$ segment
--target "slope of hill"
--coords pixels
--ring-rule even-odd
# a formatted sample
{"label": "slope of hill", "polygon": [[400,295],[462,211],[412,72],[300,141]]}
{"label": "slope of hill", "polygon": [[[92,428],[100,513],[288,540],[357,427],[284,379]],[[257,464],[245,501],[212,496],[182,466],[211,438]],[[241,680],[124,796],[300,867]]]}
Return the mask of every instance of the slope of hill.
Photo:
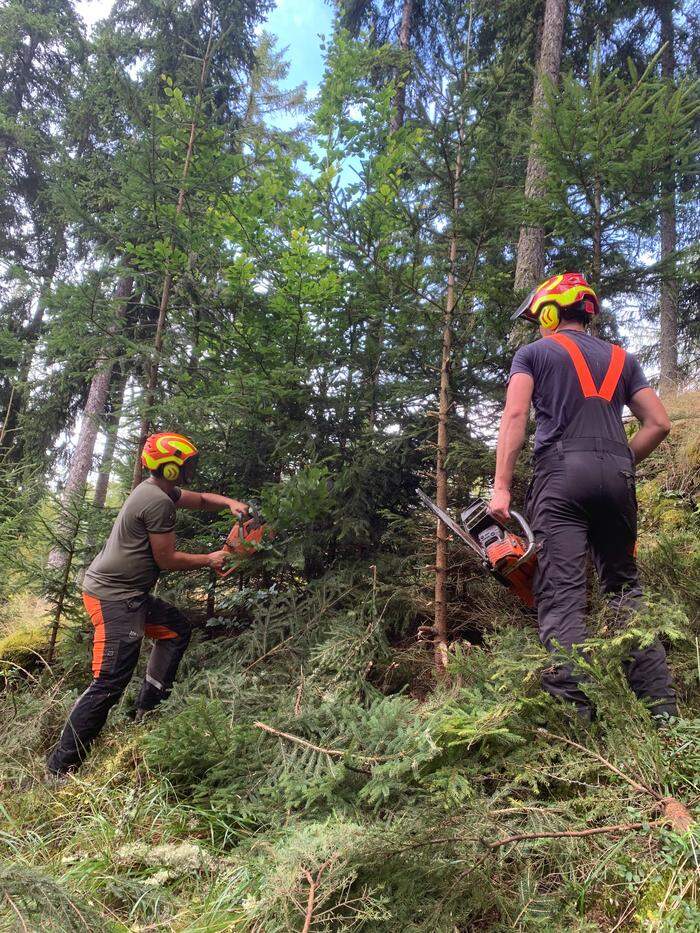
{"label": "slope of hill", "polygon": [[[640,471],[640,558],[649,590],[648,610],[625,631],[597,603],[589,658],[582,661],[599,716],[588,731],[539,690],[539,673],[548,662],[530,620],[490,582],[471,578],[460,590],[473,641],[453,644],[450,683],[431,689],[430,653],[413,638],[428,579],[373,576],[369,570],[333,575],[298,592],[243,593],[255,623],[235,636],[203,630],[194,640],[170,701],[140,726],[129,722],[130,692],[83,770],[59,789],[42,782],[43,757],[86,678],[86,645],[77,635],[63,640],[58,660],[51,668],[37,660],[46,644],[41,626],[14,626],[0,643],[3,672],[0,781],[0,929],[55,931],[273,931],[638,930],[700,929],[698,831],[667,803],[674,796],[697,815],[700,790],[700,560],[698,396],[686,395],[672,406],[675,429],[670,440]],[[669,647],[683,717],[659,732],[625,685],[618,666],[632,639],[649,637],[658,629]]]}

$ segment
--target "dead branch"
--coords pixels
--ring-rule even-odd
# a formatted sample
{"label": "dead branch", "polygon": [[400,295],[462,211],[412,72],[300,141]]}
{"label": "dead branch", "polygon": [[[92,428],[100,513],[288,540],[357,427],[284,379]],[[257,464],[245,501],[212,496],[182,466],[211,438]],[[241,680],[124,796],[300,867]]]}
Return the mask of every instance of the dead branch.
{"label": "dead branch", "polygon": [[694,823],[694,819],[685,805],[674,797],[664,797],[652,788],[630,777],[601,755],[566,737],[558,735],[540,727],[537,732],[543,735],[560,741],[583,752],[620,777],[636,790],[650,795],[663,810],[665,821],[669,822],[675,832],[683,833]]}
{"label": "dead branch", "polygon": [[656,801],[661,802],[663,798],[660,794],[648,786],[641,783],[631,778],[604,757],[588,748],[566,737],[551,732],[541,727],[536,732],[549,738],[555,739],[571,746],[593,758],[609,770],[616,774],[636,790],[647,794],[653,797]]}
{"label": "dead branch", "polygon": [[284,732],[259,721],[255,721],[253,725],[271,734],[307,748],[332,757],[342,757],[349,755],[362,761],[374,764],[390,760],[399,756],[372,756],[358,755],[353,753],[348,750],[336,749],[318,746],[301,737],[288,733]]}
{"label": "dead branch", "polygon": [[320,883],[321,876],[325,869],[330,866],[337,856],[337,852],[319,867],[315,879],[306,868],[302,869],[309,885],[309,891],[304,925],[301,933],[309,933],[311,926],[315,901],[316,893]]}
{"label": "dead branch", "polygon": [[488,848],[494,849],[510,843],[545,838],[573,838],[618,832],[626,832],[638,830],[647,827],[653,827],[661,825],[668,821],[664,818],[645,823],[641,822],[611,825],[580,830],[534,833],[526,833],[513,835],[487,844]]}

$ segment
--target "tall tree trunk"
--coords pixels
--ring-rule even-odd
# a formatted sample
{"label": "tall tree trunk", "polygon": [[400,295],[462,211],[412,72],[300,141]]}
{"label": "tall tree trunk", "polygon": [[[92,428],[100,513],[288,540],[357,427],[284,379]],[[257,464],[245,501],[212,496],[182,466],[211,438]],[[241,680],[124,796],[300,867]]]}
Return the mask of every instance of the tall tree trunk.
{"label": "tall tree trunk", "polygon": [[[678,367],[678,281],[675,269],[674,257],[677,247],[676,184],[673,172],[673,155],[670,153],[667,178],[662,187],[663,202],[660,217],[660,257],[666,268],[663,274],[660,290],[660,323],[659,354],[660,374],[659,389],[662,394],[669,394],[677,389],[679,376]],[[672,92],[675,73],[674,29],[673,13],[675,4],[674,0],[662,0],[658,9],[661,28],[661,39],[665,46],[661,59],[662,76],[667,83],[669,96]]]}
{"label": "tall tree trunk", "polygon": [[24,345],[22,351],[12,392],[4,418],[6,428],[0,446],[5,442],[8,448],[7,457],[2,457],[3,461],[10,460],[16,463],[21,460],[24,452],[21,426],[29,395],[27,385],[38,342],[41,335],[48,300],[59,263],[59,251],[56,247],[49,254],[42,278],[43,280],[33,315],[19,336]]}
{"label": "tall tree trunk", "polygon": [[[166,319],[173,279],[172,271],[168,270],[164,279],[153,347],[153,353],[150,363],[148,380],[144,394],[142,415],[132,481],[132,489],[136,488],[142,480],[142,468],[140,456],[151,427],[151,421],[159,370],[160,357],[162,350]],[[186,183],[192,162],[195,138],[206,79],[212,53],[214,20],[212,15],[207,46],[202,62],[196,100],[182,172],[175,213],[176,221],[182,212],[186,193]]]}
{"label": "tall tree trunk", "polygon": [[[546,0],[543,24],[541,45],[534,87],[532,111],[532,123],[533,137],[541,121],[545,105],[544,84],[544,75],[554,82],[558,81],[561,60],[563,33],[566,14],[566,0]],[[545,261],[544,229],[540,226],[524,226],[520,228],[515,277],[515,289],[534,288],[543,277]],[[534,137],[530,149],[526,173],[525,196],[527,201],[538,200],[545,192],[546,168],[539,154]]]}
{"label": "tall tree trunk", "polygon": [[[381,375],[384,327],[384,314],[372,318],[369,322],[367,330],[367,376],[369,400],[368,405],[368,417],[370,429],[374,428],[377,420],[379,400],[379,384]],[[407,76],[404,69],[408,67],[407,62],[402,62],[396,74],[396,90],[389,130],[390,137],[403,127],[405,116]],[[403,0],[401,21],[398,37],[398,44],[404,58],[410,47],[413,20],[414,0]],[[393,306],[390,299],[389,308]],[[393,294],[393,285],[390,290]]]}
{"label": "tall tree trunk", "polygon": [[[459,143],[453,179],[452,204],[452,221],[449,245],[449,262],[443,323],[438,419],[436,469],[436,501],[438,506],[444,510],[448,507],[446,462],[449,448],[448,423],[451,400],[450,382],[452,355],[452,330],[454,310],[456,301],[457,221],[459,206],[459,186],[462,170],[462,129],[460,125]],[[435,662],[438,676],[444,676],[446,668],[448,637],[447,614],[447,554],[448,530],[442,521],[438,520],[436,542],[434,606],[435,606],[434,627]]]}
{"label": "tall tree trunk", "polygon": [[124,393],[128,375],[128,371],[125,365],[121,365],[112,371],[112,383],[110,389],[110,413],[107,419],[105,444],[96,481],[93,501],[93,505],[100,509],[104,508],[113,464],[123,404]]}
{"label": "tall tree trunk", "polygon": [[[400,70],[396,77],[396,91],[390,129],[392,134],[398,131],[403,125],[405,117],[406,89],[406,77],[404,70],[408,63],[402,62],[400,66]],[[402,53],[408,53],[410,46],[414,6],[414,0],[403,0],[401,22],[399,30],[399,48]]]}
{"label": "tall tree trunk", "polygon": [[[110,350],[109,341],[96,365],[81,422],[75,451],[71,460],[67,479],[61,499],[61,512],[57,521],[57,540],[50,552],[48,566],[53,569],[64,568],[72,549],[72,540],[76,533],[74,518],[84,494],[85,485],[92,465],[95,444],[103,411],[108,397],[113,363],[109,362]],[[120,280],[114,296],[121,301],[118,311],[118,321],[126,317],[129,299],[133,291],[133,277],[125,276]],[[117,336],[118,322],[110,328],[110,337]]]}

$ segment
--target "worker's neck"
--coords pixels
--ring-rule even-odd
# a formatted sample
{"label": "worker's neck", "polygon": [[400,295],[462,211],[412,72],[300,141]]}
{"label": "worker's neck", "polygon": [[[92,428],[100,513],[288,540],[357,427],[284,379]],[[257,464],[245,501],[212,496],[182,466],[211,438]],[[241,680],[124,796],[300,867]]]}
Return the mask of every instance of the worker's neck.
{"label": "worker's neck", "polygon": [[176,487],[176,483],[167,480],[160,476],[154,475],[152,473],[151,478],[152,482],[156,485],[169,496],[171,496]]}
{"label": "worker's neck", "polygon": [[555,332],[560,332],[564,330],[572,330],[581,332],[585,332],[585,326],[579,322],[575,321],[566,321],[561,324],[557,327]]}

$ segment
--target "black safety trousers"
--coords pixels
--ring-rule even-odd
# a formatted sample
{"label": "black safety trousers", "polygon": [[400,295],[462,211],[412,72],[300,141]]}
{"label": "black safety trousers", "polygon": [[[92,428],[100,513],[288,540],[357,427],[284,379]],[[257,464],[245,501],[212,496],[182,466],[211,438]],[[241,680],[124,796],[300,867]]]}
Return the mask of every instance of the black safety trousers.
{"label": "black safety trousers", "polygon": [[110,709],[119,701],[131,679],[137,663],[144,635],[155,640],[137,702],[137,709],[148,712],[169,694],[180,662],[191,636],[191,627],[181,612],[163,600],[147,595],[123,601],[106,601],[84,594],[83,600],[94,627],[93,656],[93,680],[74,705],[57,744],[48,759],[47,766],[51,772],[60,773],[74,769],[85,759],[91,745],[105,724]]}
{"label": "black safety trousers", "polygon": [[[642,595],[635,555],[637,531],[637,507],[632,456],[626,444],[609,439],[568,436],[536,462],[526,512],[538,545],[538,564],[534,582],[540,637],[547,650],[554,651],[557,645],[569,651],[587,639],[585,620],[587,601],[587,556],[590,551],[602,589],[614,610],[622,619],[641,606]],[[623,667],[631,687],[637,696],[649,700],[653,714],[676,714],[675,696],[663,646],[657,638],[649,647],[632,650]],[[584,719],[591,715],[591,703],[570,663],[549,670],[543,677],[543,687],[554,696],[574,703]],[[570,434],[578,434],[588,419],[584,410]]]}

